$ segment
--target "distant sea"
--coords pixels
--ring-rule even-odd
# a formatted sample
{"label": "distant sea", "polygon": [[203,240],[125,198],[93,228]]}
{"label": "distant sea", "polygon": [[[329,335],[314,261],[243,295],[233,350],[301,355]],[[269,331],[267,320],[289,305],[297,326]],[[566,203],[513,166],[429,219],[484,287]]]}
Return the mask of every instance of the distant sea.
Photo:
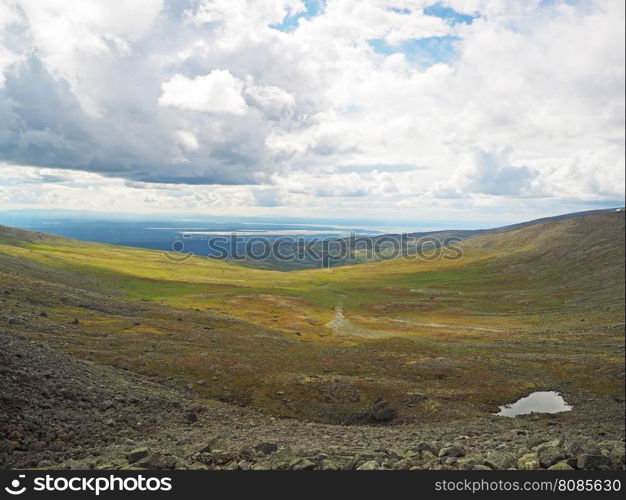
{"label": "distant sea", "polygon": [[271,239],[282,237],[296,237],[301,240],[308,240],[312,238],[335,238],[347,236],[351,234],[364,235],[373,235],[417,231],[431,231],[453,226],[439,221],[431,222],[422,221],[413,227],[402,227],[397,225],[374,222],[346,220],[333,223],[326,220],[317,220],[313,219],[305,221],[292,220],[245,218],[240,220],[224,217],[149,217],[143,218],[139,216],[108,216],[104,214],[89,214],[82,215],[72,212],[51,213],[28,211],[0,211],[0,224],[49,233],[80,240],[162,250],[172,250],[174,244],[179,241],[184,241],[185,251],[191,251],[197,255],[208,255],[208,239],[218,236],[223,237],[234,235],[244,239],[261,236]]}

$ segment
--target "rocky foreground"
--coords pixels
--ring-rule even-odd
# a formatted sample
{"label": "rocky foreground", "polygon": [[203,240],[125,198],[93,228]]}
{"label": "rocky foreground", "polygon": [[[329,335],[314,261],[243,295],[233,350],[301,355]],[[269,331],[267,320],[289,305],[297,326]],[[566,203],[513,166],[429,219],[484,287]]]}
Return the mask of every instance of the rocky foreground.
{"label": "rocky foreground", "polygon": [[248,408],[240,408],[201,398],[192,391],[169,385],[167,381],[146,378],[131,372],[83,361],[9,333],[0,331],[0,468],[95,469],[292,469],[358,469],[624,469],[624,400],[591,396],[570,398],[576,411],[557,415],[534,415],[513,419],[491,416],[473,420],[424,424],[364,426],[338,426],[277,419]]}

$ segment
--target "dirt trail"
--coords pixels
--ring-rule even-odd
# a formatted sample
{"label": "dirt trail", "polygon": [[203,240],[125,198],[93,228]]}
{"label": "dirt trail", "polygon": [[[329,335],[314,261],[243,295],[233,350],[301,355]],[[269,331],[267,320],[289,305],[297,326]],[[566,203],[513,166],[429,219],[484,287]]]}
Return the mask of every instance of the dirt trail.
{"label": "dirt trail", "polygon": [[381,319],[386,319],[386,320],[400,323],[404,323],[419,326],[433,328],[454,328],[458,329],[479,331],[496,332],[504,332],[505,330],[496,328],[480,327],[465,325],[460,325],[444,324],[429,322],[420,322],[409,320],[387,317],[382,316]]}
{"label": "dirt trail", "polygon": [[[365,338],[379,338],[402,337],[413,332],[395,332],[361,327],[354,324],[345,316],[343,302],[340,302],[335,308],[335,317],[325,325],[330,328],[338,335],[347,335]],[[454,329],[491,332],[501,332],[506,331],[502,329],[472,326],[468,325],[458,325],[444,324],[429,322],[420,322],[383,316],[378,318],[393,322],[413,325],[421,327],[432,328],[450,328]]]}
{"label": "dirt trail", "polygon": [[391,332],[364,328],[353,324],[350,320],[345,317],[343,303],[339,303],[335,308],[335,315],[334,319],[327,323],[327,326],[333,330],[336,334],[341,335],[355,336],[365,338],[386,338],[402,336],[402,333]]}

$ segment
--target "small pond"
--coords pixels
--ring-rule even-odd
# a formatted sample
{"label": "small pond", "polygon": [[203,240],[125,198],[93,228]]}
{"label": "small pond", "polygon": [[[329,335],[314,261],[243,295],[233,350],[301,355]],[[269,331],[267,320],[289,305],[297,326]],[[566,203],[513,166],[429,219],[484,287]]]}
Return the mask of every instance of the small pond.
{"label": "small pond", "polygon": [[568,404],[558,392],[552,391],[539,391],[530,394],[509,405],[500,406],[500,412],[496,413],[498,416],[513,417],[526,414],[535,413],[556,413],[570,411],[572,410],[572,406]]}

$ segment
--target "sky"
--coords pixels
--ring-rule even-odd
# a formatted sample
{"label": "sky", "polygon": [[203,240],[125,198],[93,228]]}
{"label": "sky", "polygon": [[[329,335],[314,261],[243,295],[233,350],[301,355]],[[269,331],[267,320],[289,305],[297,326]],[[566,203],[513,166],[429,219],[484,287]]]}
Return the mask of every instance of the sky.
{"label": "sky", "polygon": [[0,0],[0,210],[27,208],[113,212],[347,218],[398,220],[521,221],[543,216],[624,205],[624,0],[394,0]]}

